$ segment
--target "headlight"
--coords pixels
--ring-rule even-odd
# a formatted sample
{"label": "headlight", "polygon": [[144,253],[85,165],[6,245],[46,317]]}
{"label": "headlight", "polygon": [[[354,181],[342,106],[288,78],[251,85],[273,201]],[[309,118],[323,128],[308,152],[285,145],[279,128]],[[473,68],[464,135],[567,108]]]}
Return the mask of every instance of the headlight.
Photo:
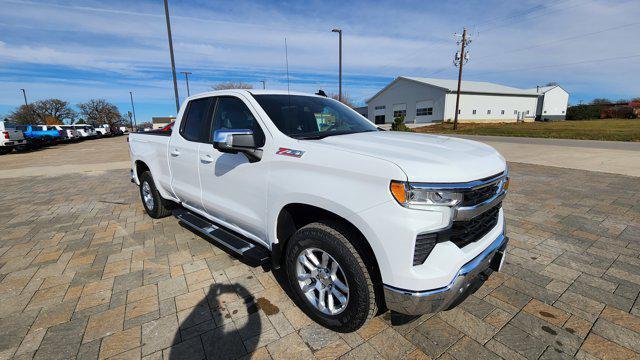
{"label": "headlight", "polygon": [[423,208],[426,206],[445,206],[452,207],[457,205],[461,202],[463,197],[462,193],[454,191],[438,189],[422,188],[418,184],[396,181],[392,181],[390,185],[390,189],[393,196],[402,206],[413,208]]}

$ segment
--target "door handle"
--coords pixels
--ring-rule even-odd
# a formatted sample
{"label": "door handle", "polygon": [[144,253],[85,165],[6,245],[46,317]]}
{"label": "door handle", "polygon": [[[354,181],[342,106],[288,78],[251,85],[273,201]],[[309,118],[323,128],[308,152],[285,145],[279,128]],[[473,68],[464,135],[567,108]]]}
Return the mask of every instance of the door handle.
{"label": "door handle", "polygon": [[203,163],[212,163],[213,161],[213,159],[211,155],[207,155],[203,156],[200,156],[200,161]]}
{"label": "door handle", "polygon": [[170,152],[171,156],[176,157],[180,155],[180,154],[179,150],[175,149]]}

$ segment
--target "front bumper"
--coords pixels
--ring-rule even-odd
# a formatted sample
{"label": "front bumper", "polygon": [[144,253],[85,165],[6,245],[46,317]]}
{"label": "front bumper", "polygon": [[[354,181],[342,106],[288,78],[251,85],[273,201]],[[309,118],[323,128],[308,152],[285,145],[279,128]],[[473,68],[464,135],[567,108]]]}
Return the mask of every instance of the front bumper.
{"label": "front bumper", "polygon": [[409,315],[418,315],[446,310],[454,307],[479,288],[492,272],[500,270],[508,239],[504,234],[500,234],[488,247],[473,259],[460,268],[456,275],[446,287],[436,289],[419,291],[404,290],[384,284],[384,295],[387,307],[390,310]]}

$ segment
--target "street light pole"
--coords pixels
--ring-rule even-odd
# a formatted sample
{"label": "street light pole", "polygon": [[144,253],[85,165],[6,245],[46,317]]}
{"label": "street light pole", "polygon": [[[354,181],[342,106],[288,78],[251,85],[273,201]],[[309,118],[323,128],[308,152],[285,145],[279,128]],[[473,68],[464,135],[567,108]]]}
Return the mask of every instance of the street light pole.
{"label": "street light pole", "polygon": [[172,40],[170,20],[168,6],[168,0],[164,0],[165,15],[166,21],[167,30],[169,46],[172,72],[173,79],[174,93],[176,105],[176,115],[179,111],[180,105],[179,100],[179,96],[177,84],[177,80],[175,68],[175,64],[173,46]]}
{"label": "street light pole", "polygon": [[134,122],[137,128],[137,122],[136,117],[134,104],[133,99],[132,93],[130,90],[130,96],[132,108],[132,110]]}
{"label": "street light pole", "polygon": [[187,71],[183,71],[180,73],[185,75],[185,77],[187,90],[188,96],[190,96],[190,92],[188,79],[188,75],[191,75],[192,73]]}
{"label": "street light pole", "polygon": [[26,98],[26,93],[25,89],[19,89],[22,91],[24,99],[25,106],[28,106],[27,97]]}
{"label": "street light pole", "polygon": [[342,99],[342,30],[336,28],[331,31],[334,32],[338,33],[339,39],[339,89],[338,100],[341,101]]}

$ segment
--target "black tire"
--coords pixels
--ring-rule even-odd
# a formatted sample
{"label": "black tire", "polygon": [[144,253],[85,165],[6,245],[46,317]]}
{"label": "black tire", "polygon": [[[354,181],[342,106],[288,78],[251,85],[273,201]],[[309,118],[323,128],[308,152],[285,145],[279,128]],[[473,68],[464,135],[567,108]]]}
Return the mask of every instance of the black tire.
{"label": "black tire", "polygon": [[[348,228],[336,222],[324,221],[309,224],[296,231],[289,240],[286,247],[285,270],[297,304],[309,317],[321,325],[334,331],[345,333],[356,331],[378,312],[376,293],[372,277],[361,255],[349,240],[357,238]],[[314,306],[305,296],[298,282],[296,270],[298,258],[303,251],[311,248],[319,249],[329,254],[340,266],[348,283],[349,293],[347,304],[343,311],[335,315],[325,314]]]}
{"label": "black tire", "polygon": [[[140,184],[139,188],[142,204],[147,214],[151,217],[157,219],[166,217],[171,215],[170,202],[161,197],[156,187],[150,172],[145,170],[139,177]],[[145,196],[144,192],[145,184],[149,185],[150,194],[153,201],[149,206],[145,200]]]}

